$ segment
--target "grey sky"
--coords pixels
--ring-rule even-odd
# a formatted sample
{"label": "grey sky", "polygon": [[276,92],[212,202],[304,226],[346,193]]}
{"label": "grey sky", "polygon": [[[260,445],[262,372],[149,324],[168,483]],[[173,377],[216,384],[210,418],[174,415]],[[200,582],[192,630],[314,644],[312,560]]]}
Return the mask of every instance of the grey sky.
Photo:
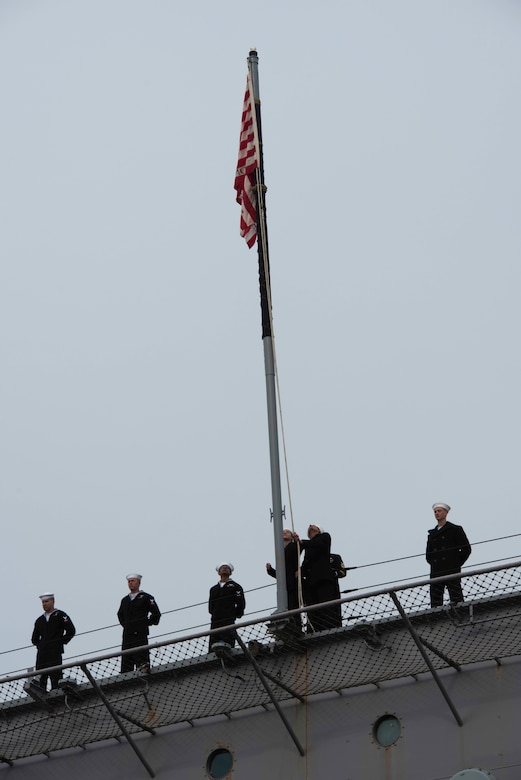
{"label": "grey sky", "polygon": [[[423,552],[434,499],[452,503],[451,520],[463,524],[472,542],[518,533],[521,373],[519,364],[521,203],[521,5],[499,0],[267,2],[262,4],[128,0],[3,0],[0,4],[0,86],[2,98],[0,190],[1,511],[7,604],[14,617],[2,635],[0,652],[28,644],[42,590],[53,589],[81,632],[114,623],[127,571],[140,570],[163,612],[206,600],[217,562],[230,558],[245,590],[271,584],[263,565],[274,557],[256,250],[249,251],[239,236],[233,185],[248,50],[256,45],[259,55],[275,329],[296,530],[304,533],[309,521],[325,525],[348,566]],[[427,574],[420,557],[394,566],[361,569],[350,576],[349,588]],[[75,639],[69,653],[90,652],[120,643],[120,630],[115,629]],[[205,607],[165,616],[156,635],[208,621]],[[474,548],[472,565],[519,553],[519,539]],[[33,664],[33,649],[0,656],[1,672]],[[274,587],[249,595],[248,611],[273,608]]]}

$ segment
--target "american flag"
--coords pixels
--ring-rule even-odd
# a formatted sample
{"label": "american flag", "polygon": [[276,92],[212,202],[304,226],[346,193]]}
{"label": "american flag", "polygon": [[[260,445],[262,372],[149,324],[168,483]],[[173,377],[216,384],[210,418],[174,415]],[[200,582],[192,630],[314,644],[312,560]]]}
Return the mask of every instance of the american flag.
{"label": "american flag", "polygon": [[238,162],[235,178],[234,187],[237,192],[236,200],[241,205],[240,234],[246,241],[249,248],[254,245],[257,235],[257,222],[255,184],[255,173],[259,165],[258,144],[254,102],[251,75],[248,75],[242,115]]}

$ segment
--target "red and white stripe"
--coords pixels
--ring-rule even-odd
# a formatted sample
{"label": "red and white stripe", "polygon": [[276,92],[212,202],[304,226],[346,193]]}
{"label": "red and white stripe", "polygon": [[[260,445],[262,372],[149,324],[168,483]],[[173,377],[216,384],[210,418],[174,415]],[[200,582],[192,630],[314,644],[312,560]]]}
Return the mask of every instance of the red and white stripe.
{"label": "red and white stripe", "polygon": [[258,144],[254,102],[251,75],[248,73],[242,116],[240,137],[239,154],[235,178],[234,187],[237,192],[236,200],[241,205],[240,234],[246,241],[249,248],[254,245],[257,235],[257,220],[255,182],[255,172],[259,166]]}

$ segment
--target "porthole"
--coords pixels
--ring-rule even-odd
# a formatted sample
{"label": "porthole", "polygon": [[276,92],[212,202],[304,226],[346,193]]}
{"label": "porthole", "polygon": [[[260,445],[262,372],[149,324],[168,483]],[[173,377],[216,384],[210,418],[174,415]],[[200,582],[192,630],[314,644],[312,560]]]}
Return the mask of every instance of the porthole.
{"label": "porthole", "polygon": [[208,758],[206,766],[206,770],[209,777],[213,780],[221,780],[229,775],[233,766],[233,757],[230,751],[224,748],[220,748],[213,751]]}
{"label": "porthole", "polygon": [[386,714],[378,719],[373,726],[373,736],[378,745],[385,747],[389,747],[397,742],[401,734],[401,724],[397,717],[390,714]]}

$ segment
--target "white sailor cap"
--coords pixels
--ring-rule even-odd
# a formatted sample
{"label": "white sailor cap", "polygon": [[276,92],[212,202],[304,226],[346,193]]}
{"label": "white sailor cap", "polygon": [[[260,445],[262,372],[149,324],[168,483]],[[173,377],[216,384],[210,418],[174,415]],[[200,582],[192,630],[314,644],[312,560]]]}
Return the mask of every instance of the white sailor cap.
{"label": "white sailor cap", "polygon": [[42,594],[38,597],[42,600],[53,599],[55,598],[54,593],[51,592],[47,592]]}
{"label": "white sailor cap", "polygon": [[130,573],[126,575],[126,577],[127,581],[131,579],[138,579],[140,582],[142,579],[142,575],[137,573]]}
{"label": "white sailor cap", "polygon": [[434,510],[437,508],[441,508],[447,511],[448,512],[451,508],[448,504],[440,502],[439,502],[432,504],[432,509]]}
{"label": "white sailor cap", "polygon": [[227,562],[223,562],[216,566],[216,571],[219,572],[220,568],[223,566],[227,566],[230,570],[232,572],[234,571],[234,567],[231,563]]}

